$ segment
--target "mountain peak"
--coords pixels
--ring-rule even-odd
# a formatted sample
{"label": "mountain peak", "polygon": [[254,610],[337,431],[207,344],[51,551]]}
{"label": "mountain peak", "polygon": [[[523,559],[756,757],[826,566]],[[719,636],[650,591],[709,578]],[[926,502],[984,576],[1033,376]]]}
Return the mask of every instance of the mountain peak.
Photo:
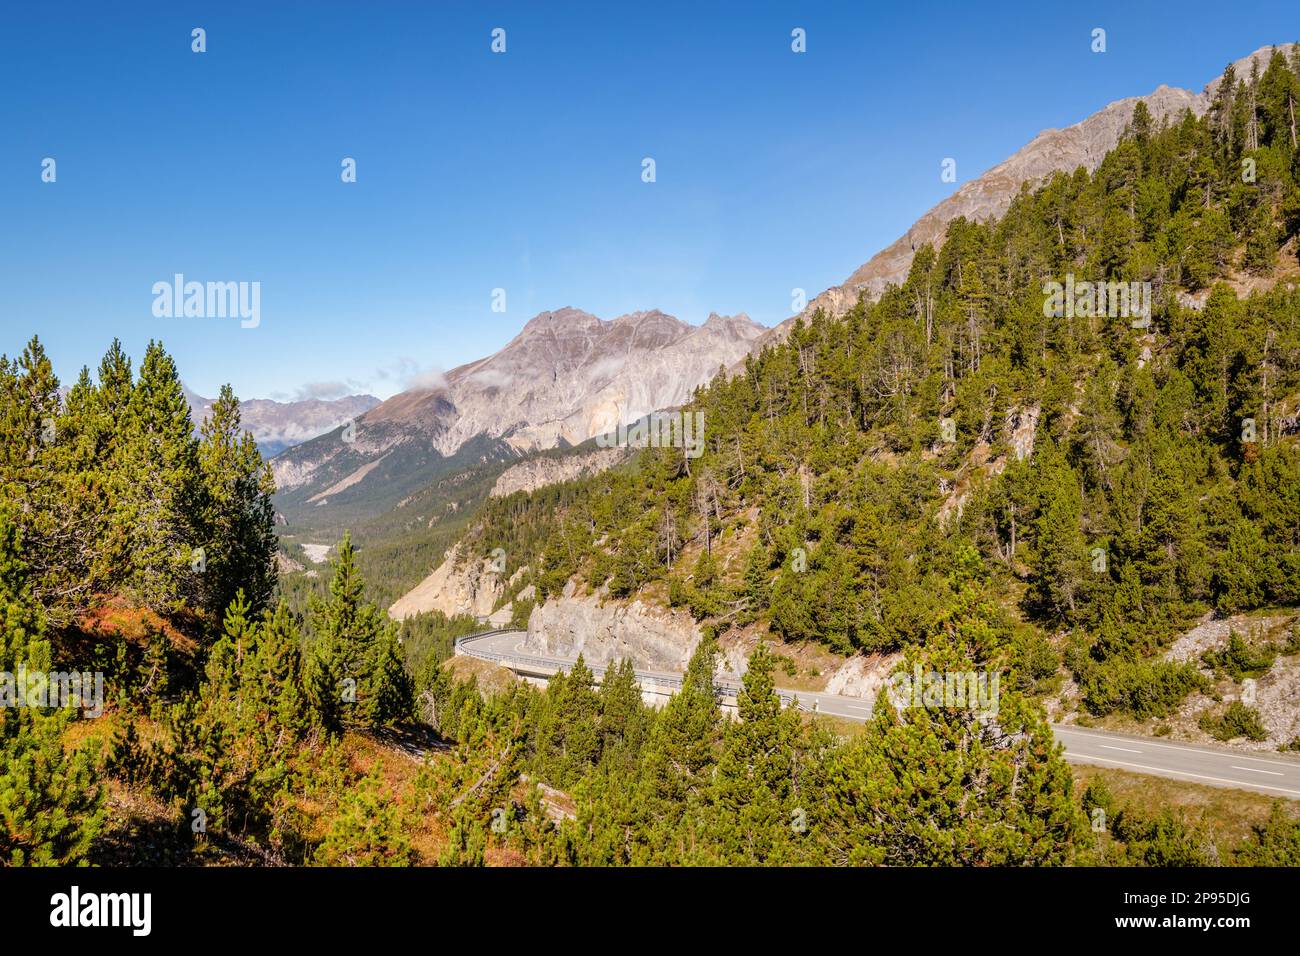
{"label": "mountain peak", "polygon": [[766,331],[766,327],[755,321],[744,312],[729,316],[711,312],[700,328],[723,334],[746,336],[759,334]]}
{"label": "mountain peak", "polygon": [[555,333],[576,330],[588,330],[600,327],[604,322],[597,317],[580,309],[567,306],[557,310],[542,312],[527,322],[521,331],[522,335],[545,333]]}
{"label": "mountain peak", "polygon": [[[966,182],[915,221],[903,236],[871,257],[840,285],[828,289],[809,302],[802,315],[810,315],[819,308],[838,316],[854,306],[862,294],[875,299],[890,285],[905,281],[915,250],[925,244],[942,245],[949,222],[961,215],[975,221],[1003,215],[1023,183],[1039,184],[1056,171],[1069,172],[1080,166],[1093,170],[1118,142],[1139,99],[1146,103],[1154,122],[1175,121],[1186,109],[1199,116],[1209,109],[1220,79],[1216,76],[1200,93],[1163,84],[1147,95],[1113,101],[1071,126],[1043,130],[1007,159]],[[1298,44],[1266,45],[1233,63],[1238,78],[1249,77],[1253,63],[1263,72],[1275,50],[1290,54]],[[767,341],[781,340],[793,325],[795,316],[775,327]]]}

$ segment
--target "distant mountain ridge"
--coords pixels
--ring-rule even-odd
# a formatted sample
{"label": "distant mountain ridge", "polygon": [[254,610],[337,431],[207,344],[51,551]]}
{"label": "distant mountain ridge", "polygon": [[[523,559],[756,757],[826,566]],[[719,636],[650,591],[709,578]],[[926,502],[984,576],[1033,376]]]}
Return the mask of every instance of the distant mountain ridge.
{"label": "distant mountain ridge", "polygon": [[698,327],[656,310],[634,312],[608,321],[576,308],[568,307],[535,315],[498,353],[449,371],[442,382],[401,392],[359,416],[352,435],[338,429],[288,450],[272,463],[283,502],[323,508],[343,494],[347,500],[370,495],[377,482],[410,484],[412,468],[430,475],[472,445],[488,460],[579,443],[654,411],[688,402],[696,388],[749,353],[766,328],[743,315],[712,315]]}
{"label": "distant mountain ridge", "polygon": [[[285,402],[262,399],[240,401],[242,424],[253,436],[265,458],[270,458],[293,446],[339,427],[379,404],[380,400],[371,394],[345,396],[337,399],[309,399]],[[185,386],[184,392],[196,431],[206,417],[214,401],[199,395]]]}

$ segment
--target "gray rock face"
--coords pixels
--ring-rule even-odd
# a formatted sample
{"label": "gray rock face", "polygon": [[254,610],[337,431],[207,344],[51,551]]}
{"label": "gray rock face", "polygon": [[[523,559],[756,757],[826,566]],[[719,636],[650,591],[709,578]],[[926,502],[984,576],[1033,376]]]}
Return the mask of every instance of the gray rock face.
{"label": "gray rock face", "polygon": [[[766,328],[743,316],[712,316],[698,328],[658,311],[631,313],[608,322],[571,307],[535,316],[506,347],[489,357],[452,370],[436,387],[413,389],[390,398],[360,417],[347,447],[353,471],[402,443],[449,456],[478,435],[501,439],[522,452],[577,444],[658,410],[684,404],[697,387],[746,355]],[[279,456],[273,466],[280,489],[309,486],[320,467],[345,449],[342,434],[328,434]]]}
{"label": "gray rock face", "polygon": [[555,458],[546,457],[529,459],[512,466],[500,475],[490,493],[490,497],[504,497],[519,491],[531,492],[545,486],[605,471],[622,461],[626,457],[627,451],[621,447],[595,450],[587,454]]}
{"label": "gray rock face", "polygon": [[667,672],[683,672],[702,636],[689,614],[666,610],[635,601],[628,603],[601,600],[598,596],[575,596],[571,585],[562,596],[535,607],[530,616],[523,649],[549,655],[576,657],[580,652],[588,664],[613,664],[630,657],[638,669]]}
{"label": "gray rock face", "polygon": [[844,662],[828,679],[824,692],[860,698],[874,701],[880,691],[888,683],[889,677],[903,656],[900,652],[891,654],[866,656],[856,655]]}
{"label": "gray rock face", "polygon": [[397,600],[389,609],[389,616],[397,621],[420,613],[436,610],[448,616],[464,614],[482,618],[490,615],[504,588],[501,577],[493,571],[490,559],[483,559],[458,562],[458,546],[447,552],[441,565],[409,592]]}

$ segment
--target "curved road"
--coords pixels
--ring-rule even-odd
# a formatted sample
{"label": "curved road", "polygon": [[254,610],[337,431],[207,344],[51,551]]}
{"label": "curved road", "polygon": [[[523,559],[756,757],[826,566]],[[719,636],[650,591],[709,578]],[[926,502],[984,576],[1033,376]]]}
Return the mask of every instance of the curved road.
{"label": "curved road", "polygon": [[[1256,756],[1247,752],[1139,737],[1073,726],[1053,725],[1054,736],[1063,744],[1067,760],[1215,786],[1249,790],[1274,796],[1300,800],[1300,761],[1274,754]],[[457,639],[454,653],[504,664],[511,669],[527,674],[530,668],[538,668],[538,676],[571,667],[576,659],[541,655],[521,649],[523,630],[490,631]],[[865,699],[815,692],[778,689],[784,703],[805,710],[863,722],[871,716],[871,703]],[[681,687],[681,673],[636,670],[643,684],[654,684],[667,689]],[[732,694],[740,688],[739,681],[718,681],[717,687]],[[605,667],[592,665],[592,672],[602,678]]]}

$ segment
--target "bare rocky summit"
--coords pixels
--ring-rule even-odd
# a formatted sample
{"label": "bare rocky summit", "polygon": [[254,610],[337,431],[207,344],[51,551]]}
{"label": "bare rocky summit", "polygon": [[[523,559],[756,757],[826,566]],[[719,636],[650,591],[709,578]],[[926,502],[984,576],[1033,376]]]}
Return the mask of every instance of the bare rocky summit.
{"label": "bare rocky summit", "polygon": [[[370,395],[350,395],[334,399],[308,399],[287,402],[259,399],[240,401],[240,410],[243,427],[251,433],[265,457],[271,457],[289,448],[335,429],[344,423],[355,419],[380,403],[379,399]],[[196,430],[209,413],[214,402],[185,388],[185,394]]]}
{"label": "bare rocky summit", "polygon": [[400,445],[447,458],[482,436],[503,442],[518,453],[575,445],[653,412],[686,403],[696,388],[748,354],[766,328],[746,317],[712,315],[698,327],[656,310],[632,313],[608,321],[571,307],[534,316],[504,348],[488,357],[449,371],[444,381],[398,394],[360,416],[351,435],[330,433],[289,451],[272,465],[281,490],[303,488],[316,495],[355,477],[346,489],[365,482],[371,472],[361,470]]}

